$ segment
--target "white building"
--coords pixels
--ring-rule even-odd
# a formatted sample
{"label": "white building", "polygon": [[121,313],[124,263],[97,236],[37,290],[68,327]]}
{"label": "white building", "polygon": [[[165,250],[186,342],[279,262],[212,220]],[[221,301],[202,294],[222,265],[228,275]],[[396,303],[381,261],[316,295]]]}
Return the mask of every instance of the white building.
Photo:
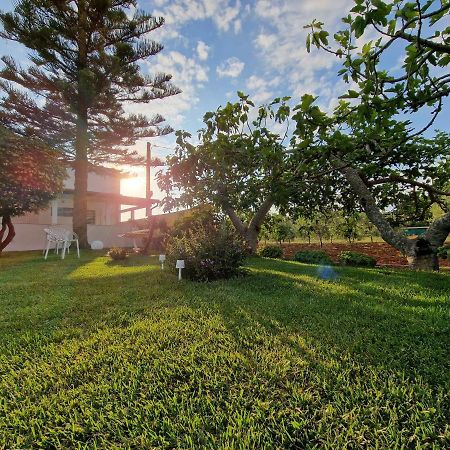
{"label": "white building", "polygon": [[[131,246],[131,240],[117,236],[132,230],[132,225],[129,221],[121,222],[121,212],[131,211],[132,217],[135,209],[145,208],[156,201],[140,197],[121,196],[120,191],[120,182],[122,176],[118,170],[103,168],[89,171],[88,182],[88,241],[101,240],[106,247],[117,246]],[[68,175],[64,183],[64,191],[58,198],[52,201],[48,208],[37,213],[32,213],[13,218],[16,234],[11,244],[6,247],[5,251],[37,250],[43,248],[45,241],[45,228],[54,227],[61,227],[67,229],[72,229],[74,179],[74,173],[73,169],[68,169]]]}

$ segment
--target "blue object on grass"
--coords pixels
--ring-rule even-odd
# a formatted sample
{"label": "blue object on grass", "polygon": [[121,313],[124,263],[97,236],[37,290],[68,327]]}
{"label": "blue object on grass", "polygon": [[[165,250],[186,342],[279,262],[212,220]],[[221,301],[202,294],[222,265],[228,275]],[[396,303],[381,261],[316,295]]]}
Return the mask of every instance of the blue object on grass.
{"label": "blue object on grass", "polygon": [[338,275],[332,266],[328,265],[322,265],[317,269],[317,273],[318,277],[324,280],[336,280],[338,279]]}

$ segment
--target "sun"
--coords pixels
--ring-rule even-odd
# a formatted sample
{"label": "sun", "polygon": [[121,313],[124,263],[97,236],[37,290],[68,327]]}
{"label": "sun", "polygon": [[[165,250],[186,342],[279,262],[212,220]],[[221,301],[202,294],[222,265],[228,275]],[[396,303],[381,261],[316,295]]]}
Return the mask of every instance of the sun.
{"label": "sun", "polygon": [[126,178],[121,180],[121,194],[126,196],[139,197],[145,197],[146,191],[146,183],[145,176],[134,176],[136,177]]}

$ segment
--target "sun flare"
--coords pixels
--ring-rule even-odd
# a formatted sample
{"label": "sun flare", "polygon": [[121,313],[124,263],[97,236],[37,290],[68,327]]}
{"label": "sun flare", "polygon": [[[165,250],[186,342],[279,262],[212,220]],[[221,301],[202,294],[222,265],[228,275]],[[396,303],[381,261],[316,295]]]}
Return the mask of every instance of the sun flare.
{"label": "sun flare", "polygon": [[145,197],[146,189],[146,183],[145,176],[136,176],[136,177],[121,179],[121,191],[122,195],[137,197]]}

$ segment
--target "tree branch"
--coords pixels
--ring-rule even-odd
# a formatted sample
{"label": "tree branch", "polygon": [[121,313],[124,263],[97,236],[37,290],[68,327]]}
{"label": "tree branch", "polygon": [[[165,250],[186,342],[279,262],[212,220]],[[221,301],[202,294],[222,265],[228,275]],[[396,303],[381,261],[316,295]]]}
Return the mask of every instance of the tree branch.
{"label": "tree branch", "polygon": [[404,253],[408,253],[411,249],[413,245],[413,241],[411,241],[396,232],[385,218],[378,207],[372,194],[357,171],[341,160],[340,156],[331,155],[332,164],[342,173],[347,180],[354,191],[358,195],[361,204],[366,214],[379,231],[384,240]]}

